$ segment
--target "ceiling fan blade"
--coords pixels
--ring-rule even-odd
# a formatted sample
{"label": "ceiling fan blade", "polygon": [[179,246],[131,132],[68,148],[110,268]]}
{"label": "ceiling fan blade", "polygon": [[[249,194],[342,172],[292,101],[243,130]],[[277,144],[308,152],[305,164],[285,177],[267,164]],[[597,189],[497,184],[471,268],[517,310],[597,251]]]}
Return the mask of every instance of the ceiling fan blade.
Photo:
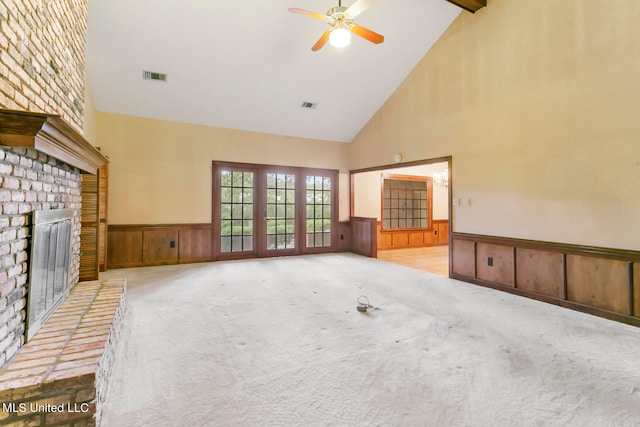
{"label": "ceiling fan blade", "polygon": [[329,30],[325,31],[311,49],[312,51],[316,51],[322,48],[326,43],[329,38],[332,29],[327,29]]}
{"label": "ceiling fan blade", "polygon": [[302,15],[308,16],[319,19],[324,20],[326,20],[330,18],[328,16],[298,8],[288,8],[289,12]]}
{"label": "ceiling fan blade", "polygon": [[352,24],[349,28],[351,32],[373,43],[378,44],[382,43],[384,40],[384,36],[361,26],[356,24]]}
{"label": "ceiling fan blade", "polygon": [[374,0],[357,0],[347,8],[345,12],[352,17],[356,17],[363,12],[376,1]]}

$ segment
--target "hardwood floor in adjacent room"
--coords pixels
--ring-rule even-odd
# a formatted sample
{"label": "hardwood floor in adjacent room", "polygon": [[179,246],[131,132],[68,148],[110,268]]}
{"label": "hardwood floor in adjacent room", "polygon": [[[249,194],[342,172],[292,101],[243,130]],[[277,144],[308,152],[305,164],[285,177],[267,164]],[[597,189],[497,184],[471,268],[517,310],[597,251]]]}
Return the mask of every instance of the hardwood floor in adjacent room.
{"label": "hardwood floor in adjacent room", "polygon": [[445,276],[449,276],[448,251],[448,245],[439,246],[412,248],[384,250],[377,250],[378,258],[390,262]]}

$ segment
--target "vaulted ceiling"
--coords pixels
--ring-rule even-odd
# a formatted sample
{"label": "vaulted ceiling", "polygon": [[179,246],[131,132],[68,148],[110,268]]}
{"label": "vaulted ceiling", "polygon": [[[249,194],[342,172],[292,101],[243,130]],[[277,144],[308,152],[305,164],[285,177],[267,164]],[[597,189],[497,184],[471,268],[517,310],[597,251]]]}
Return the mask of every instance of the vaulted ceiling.
{"label": "vaulted ceiling", "polygon": [[[340,49],[328,45],[313,53],[310,48],[328,27],[324,21],[290,13],[288,9],[294,7],[325,14],[329,9],[338,5],[338,0],[180,0],[93,0],[89,2],[86,57],[89,81],[97,111],[330,141],[350,142],[417,64],[459,13],[467,13],[485,5],[485,0],[376,0],[356,18],[356,23],[384,35],[384,43],[377,45],[353,36],[350,46]],[[143,80],[143,71],[166,73],[167,81]],[[302,108],[304,102],[317,104],[314,108]]]}

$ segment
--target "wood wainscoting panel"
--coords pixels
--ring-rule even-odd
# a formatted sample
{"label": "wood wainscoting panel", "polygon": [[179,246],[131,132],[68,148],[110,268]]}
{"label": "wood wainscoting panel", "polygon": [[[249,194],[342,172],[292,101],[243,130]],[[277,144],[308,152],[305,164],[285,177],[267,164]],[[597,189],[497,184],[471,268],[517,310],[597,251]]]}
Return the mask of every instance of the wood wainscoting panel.
{"label": "wood wainscoting panel", "polygon": [[212,259],[212,248],[211,244],[212,240],[212,231],[210,226],[200,228],[179,229],[179,233],[178,260],[183,261],[197,262],[200,261],[208,261]]}
{"label": "wood wainscoting panel", "polygon": [[634,300],[633,306],[634,308],[634,317],[640,317],[640,262],[634,262],[633,265]]}
{"label": "wood wainscoting panel", "polygon": [[421,231],[417,231],[419,232],[408,232],[408,245],[413,246],[423,246],[425,242],[424,241],[425,236],[423,235],[427,234]]}
{"label": "wood wainscoting panel", "polygon": [[380,222],[377,223],[377,235],[378,249],[382,250],[391,249],[398,249],[424,247],[448,244],[448,220],[433,220],[433,228],[425,229],[409,229],[383,230]]}
{"label": "wood wainscoting panel", "polygon": [[567,254],[567,298],[571,301],[620,313],[626,314],[628,309],[629,294],[628,283],[628,267],[625,261],[597,257]]}
{"label": "wood wainscoting panel", "polygon": [[388,249],[392,248],[393,244],[392,238],[392,234],[386,233],[378,233],[378,247],[381,249]]}
{"label": "wood wainscoting panel", "polygon": [[564,298],[564,274],[563,257],[562,253],[523,248],[516,248],[516,287],[521,289],[539,294],[560,298]]}
{"label": "wood wainscoting panel", "polygon": [[438,239],[438,234],[436,233],[437,229],[429,229],[431,230],[424,231],[423,234],[423,246],[436,246],[440,244],[439,240]]}
{"label": "wood wainscoting panel", "polygon": [[377,235],[376,224],[377,220],[375,218],[355,217],[351,217],[350,223],[351,225],[351,251],[361,255],[375,258],[377,255]]}
{"label": "wood wainscoting panel", "polygon": [[407,232],[403,232],[401,233],[393,233],[392,236],[392,247],[397,248],[408,247],[409,245],[409,237]]}
{"label": "wood wainscoting panel", "polygon": [[476,270],[477,278],[486,281],[512,287],[514,286],[514,270],[515,264],[513,247],[508,246],[484,243],[478,242],[476,249]]}
{"label": "wood wainscoting panel", "polygon": [[108,244],[107,248],[109,268],[120,268],[159,265],[212,261],[212,224],[197,224],[140,225],[108,225]]}
{"label": "wood wainscoting panel", "polygon": [[468,240],[452,239],[452,272],[469,277],[475,277],[475,242]]}
{"label": "wood wainscoting panel", "polygon": [[144,262],[152,263],[177,262],[178,258],[178,231],[174,229],[161,230],[145,230],[143,240],[143,258]]}
{"label": "wood wainscoting panel", "polygon": [[340,221],[338,224],[339,229],[338,236],[338,252],[346,252],[350,250],[351,246],[351,227],[349,221]]}
{"label": "wood wainscoting panel", "polygon": [[433,220],[434,225],[433,225],[437,232],[437,242],[441,245],[448,244],[449,238],[449,227],[448,220]]}
{"label": "wood wainscoting panel", "polygon": [[108,235],[108,240],[107,253],[109,268],[121,268],[142,265],[143,259],[143,230],[129,230],[115,231],[109,230]]}
{"label": "wood wainscoting panel", "polygon": [[[451,232],[451,277],[457,279],[550,303],[640,327],[640,251],[518,239],[512,238]],[[494,267],[487,266],[489,257]]]}

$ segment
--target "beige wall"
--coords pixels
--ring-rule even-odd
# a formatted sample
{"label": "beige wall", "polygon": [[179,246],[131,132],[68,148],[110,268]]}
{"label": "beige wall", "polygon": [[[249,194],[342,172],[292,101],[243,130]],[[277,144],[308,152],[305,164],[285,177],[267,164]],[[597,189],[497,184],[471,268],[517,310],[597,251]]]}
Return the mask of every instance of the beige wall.
{"label": "beige wall", "polygon": [[341,171],[340,182],[341,217],[348,215],[348,192],[346,175],[347,144],[255,133],[97,112],[96,117],[96,129],[97,143],[110,158],[109,175],[109,224],[158,224],[181,223],[209,223],[211,219],[211,201],[212,161],[216,160],[337,169]]}
{"label": "beige wall", "polygon": [[453,231],[640,250],[640,197],[637,190],[640,180],[640,52],[640,2],[636,0],[488,0],[488,6],[475,14],[462,13],[411,74],[350,145],[349,165],[352,169],[392,163],[393,153],[401,153],[405,161],[453,155],[452,178],[454,199],[471,200],[470,205],[453,206]]}
{"label": "beige wall", "polygon": [[[353,186],[354,190],[354,216],[371,217],[381,220],[381,173],[424,176],[429,176],[433,177],[435,172],[442,172],[447,166],[447,162],[424,165],[398,168],[396,168],[358,173],[353,176],[354,182]],[[446,187],[433,183],[433,214],[432,219],[439,220],[448,218],[448,190]]]}

